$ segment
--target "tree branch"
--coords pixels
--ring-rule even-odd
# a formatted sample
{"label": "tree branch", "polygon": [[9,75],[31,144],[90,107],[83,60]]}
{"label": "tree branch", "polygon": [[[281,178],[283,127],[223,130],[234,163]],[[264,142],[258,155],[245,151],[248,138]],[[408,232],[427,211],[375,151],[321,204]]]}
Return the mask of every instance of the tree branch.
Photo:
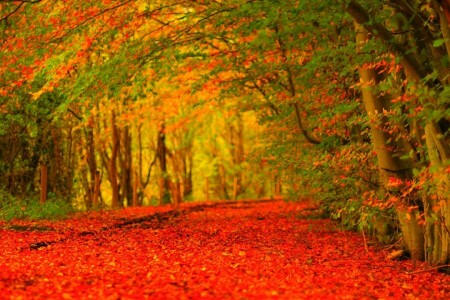
{"label": "tree branch", "polygon": [[[283,41],[278,34],[279,30],[278,25],[275,26],[275,31],[277,35],[277,41],[279,45],[282,55],[284,61],[286,65],[286,70],[288,77],[288,86],[285,87],[290,93],[295,100],[296,94],[296,89],[294,81],[294,77],[290,66],[288,63],[287,53],[286,48]],[[294,108],[298,126],[300,130],[304,136],[307,141],[313,144],[320,144],[321,142],[317,139],[311,136],[308,131],[304,127],[300,112],[300,103],[296,100],[292,104]],[[280,85],[284,86],[283,85],[280,81]]]}
{"label": "tree branch", "polygon": [[8,18],[10,17],[21,8],[24,4],[24,2],[23,2],[18,5],[17,6],[14,10],[0,19],[0,22],[5,21],[7,23]]}
{"label": "tree branch", "polygon": [[400,62],[403,66],[408,74],[413,78],[416,83],[425,78],[429,74],[431,73],[431,70],[426,70],[418,61],[414,56],[408,53],[407,49],[395,42],[395,38],[389,30],[383,25],[379,23],[369,22],[373,20],[369,14],[358,2],[351,0],[346,7],[346,11],[352,16],[357,23],[365,27],[370,32],[388,46],[394,54],[400,58]]}

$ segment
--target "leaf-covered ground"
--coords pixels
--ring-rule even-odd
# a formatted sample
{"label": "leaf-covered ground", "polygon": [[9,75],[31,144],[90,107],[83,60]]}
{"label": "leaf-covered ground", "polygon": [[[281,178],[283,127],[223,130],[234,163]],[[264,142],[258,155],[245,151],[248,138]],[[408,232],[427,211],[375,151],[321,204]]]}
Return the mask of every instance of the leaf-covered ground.
{"label": "leaf-covered ground", "polygon": [[187,205],[180,208],[142,208],[82,214],[69,220],[54,222],[13,222],[0,224],[0,299],[190,299],[194,298],[215,299],[335,299],[442,299],[450,297],[450,276],[433,271],[417,272],[428,268],[423,264],[385,259],[389,252],[378,246],[369,246],[367,252],[360,234],[340,230],[330,221],[311,218],[307,204],[270,201],[201,205]]}

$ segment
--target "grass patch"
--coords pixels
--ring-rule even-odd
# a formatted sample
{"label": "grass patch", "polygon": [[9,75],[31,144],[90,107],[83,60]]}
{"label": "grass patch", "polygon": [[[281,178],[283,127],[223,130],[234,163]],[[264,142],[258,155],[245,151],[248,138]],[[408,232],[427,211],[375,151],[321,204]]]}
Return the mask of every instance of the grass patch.
{"label": "grass patch", "polygon": [[3,199],[0,203],[0,219],[8,221],[15,219],[37,220],[48,219],[61,219],[74,212],[72,205],[61,199],[50,199],[43,204],[40,204],[38,200],[33,199],[29,200]]}

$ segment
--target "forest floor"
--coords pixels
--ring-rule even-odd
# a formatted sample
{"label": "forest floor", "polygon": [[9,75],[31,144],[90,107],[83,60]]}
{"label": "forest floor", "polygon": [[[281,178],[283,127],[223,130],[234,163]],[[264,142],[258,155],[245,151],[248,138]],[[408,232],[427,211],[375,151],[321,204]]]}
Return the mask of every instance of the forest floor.
{"label": "forest floor", "polygon": [[364,240],[360,234],[341,230],[334,222],[324,219],[317,219],[307,203],[286,203],[282,201],[238,202],[211,204],[187,204],[175,209],[171,207],[149,207],[78,214],[66,220],[33,222],[17,221],[0,223],[0,299],[253,299],[442,299],[450,297],[450,276],[431,270],[423,263],[408,261],[393,261],[386,258],[391,250]]}

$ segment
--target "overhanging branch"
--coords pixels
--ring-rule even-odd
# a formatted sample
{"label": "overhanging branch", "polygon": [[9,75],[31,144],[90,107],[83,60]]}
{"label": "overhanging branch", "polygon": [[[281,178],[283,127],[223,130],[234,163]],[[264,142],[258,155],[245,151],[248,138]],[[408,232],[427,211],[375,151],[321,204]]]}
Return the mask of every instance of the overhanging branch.
{"label": "overhanging branch", "polygon": [[413,78],[416,83],[425,78],[430,72],[427,72],[414,56],[408,53],[407,49],[395,42],[395,37],[385,26],[379,23],[371,22],[371,16],[357,1],[351,1],[346,5],[346,10],[354,19],[357,23],[365,27],[370,32],[388,46],[394,54],[400,58],[400,62],[403,66],[408,74]]}

